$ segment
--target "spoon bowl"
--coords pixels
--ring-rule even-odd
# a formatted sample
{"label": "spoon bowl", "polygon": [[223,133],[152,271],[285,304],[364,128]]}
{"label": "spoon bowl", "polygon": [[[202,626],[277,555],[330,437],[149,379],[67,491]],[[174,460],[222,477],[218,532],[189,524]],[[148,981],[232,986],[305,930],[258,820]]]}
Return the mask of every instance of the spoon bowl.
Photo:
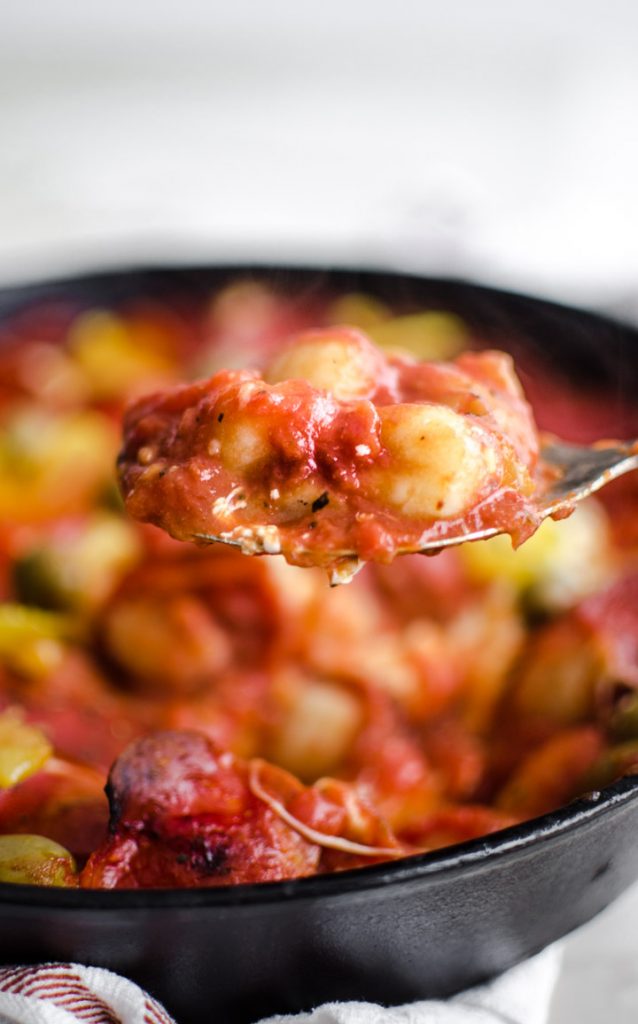
{"label": "spoon bowl", "polygon": [[[551,483],[539,491],[535,508],[541,521],[552,516],[561,519],[561,514],[568,515],[575,505],[617,478],[638,468],[638,441],[622,442],[602,442],[589,446],[574,445],[558,439],[551,438],[546,440],[541,449],[541,462],[551,476]],[[399,554],[435,554],[444,548],[454,547],[464,543],[491,538],[506,531],[499,527],[491,526],[478,530],[473,530],[437,537],[413,547],[400,549]],[[267,535],[265,525],[251,526],[249,540],[228,535],[194,534],[192,539],[199,543],[220,543],[239,548],[247,554],[269,554],[267,543],[260,544],[260,539]],[[333,551],[335,559],[360,564],[356,552]],[[348,571],[343,579],[335,579],[334,582],[343,582],[353,574]]]}

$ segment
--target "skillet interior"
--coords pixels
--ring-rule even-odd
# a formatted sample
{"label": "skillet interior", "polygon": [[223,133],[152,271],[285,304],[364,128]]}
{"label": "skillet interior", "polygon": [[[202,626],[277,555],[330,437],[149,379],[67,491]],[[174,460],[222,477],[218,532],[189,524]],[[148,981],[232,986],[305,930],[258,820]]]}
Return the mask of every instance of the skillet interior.
{"label": "skillet interior", "polygon": [[[250,1021],[269,1012],[294,1011],[328,999],[353,998],[395,1002],[450,993],[496,973],[546,945],[599,911],[638,876],[638,778],[633,776],[558,811],[497,834],[431,854],[338,875],[234,888],[178,891],[95,892],[0,886],[0,959],[7,963],[64,958],[110,967],[135,978],[165,1002],[181,1024],[218,1017],[225,1021]],[[476,332],[523,360],[531,358],[588,386],[605,384],[622,423],[635,408],[638,333],[604,318],[546,302],[465,283],[378,272],[322,269],[250,268],[242,266],[118,271],[0,292],[0,320],[31,303],[61,299],[82,306],[115,305],[135,296],[190,302],[204,301],[211,290],[238,276],[267,280],[304,300],[324,291],[364,290],[400,308],[443,308],[460,314]]]}

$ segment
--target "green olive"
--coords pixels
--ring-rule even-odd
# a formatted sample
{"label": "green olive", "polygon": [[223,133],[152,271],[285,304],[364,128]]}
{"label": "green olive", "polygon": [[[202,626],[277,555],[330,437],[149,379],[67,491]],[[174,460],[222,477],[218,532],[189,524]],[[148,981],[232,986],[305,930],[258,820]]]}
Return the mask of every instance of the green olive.
{"label": "green olive", "polygon": [[23,714],[19,708],[11,707],[0,713],[0,789],[13,786],[38,771],[53,753],[52,745],[42,730],[25,722]]}
{"label": "green olive", "polygon": [[72,637],[75,631],[73,621],[70,617],[20,604],[8,602],[0,606],[0,664],[5,664],[12,670],[28,678],[35,678],[46,675],[60,664],[64,653],[64,642]]}
{"label": "green olive", "polygon": [[463,321],[454,314],[433,310],[421,313],[406,315],[382,321],[368,326],[367,331],[373,342],[385,349],[396,349],[408,351],[420,359],[439,360],[453,358],[466,348],[469,340],[469,332]]}
{"label": "green olive", "polygon": [[77,885],[77,869],[72,855],[63,847],[50,839],[36,835],[23,835],[0,835],[0,882],[7,883],[64,887]]}
{"label": "green olive", "polygon": [[608,728],[614,739],[621,741],[638,740],[638,691],[623,696],[611,713],[608,724]]}
{"label": "green olive", "polygon": [[46,608],[80,613],[96,609],[108,598],[124,574],[136,561],[139,555],[139,542],[132,526],[116,515],[106,512],[98,512],[88,518],[72,535],[56,539],[25,553],[14,565],[14,582],[17,594],[26,604]]}
{"label": "green olive", "polygon": [[19,600],[27,605],[34,605],[40,608],[53,610],[64,609],[66,604],[65,596],[60,587],[55,568],[51,563],[48,550],[44,548],[38,548],[28,552],[16,561],[13,567],[13,580]]}
{"label": "green olive", "polygon": [[625,775],[638,774],[638,740],[633,740],[612,747],[605,751],[593,766],[581,788],[586,791],[602,788]]}

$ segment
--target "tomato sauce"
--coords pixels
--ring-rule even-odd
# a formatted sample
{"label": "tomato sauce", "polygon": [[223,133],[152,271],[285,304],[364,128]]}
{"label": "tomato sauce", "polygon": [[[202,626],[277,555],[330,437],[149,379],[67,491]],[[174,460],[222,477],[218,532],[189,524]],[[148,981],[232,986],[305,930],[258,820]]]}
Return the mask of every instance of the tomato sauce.
{"label": "tomato sauce", "polygon": [[[405,317],[366,296],[288,296],[253,281],[238,281],[199,301],[134,302],[94,311],[69,302],[32,308],[0,326],[0,834],[0,880],[106,888],[215,886],[293,878],[357,867],[477,838],[548,810],[638,767],[637,475],[628,478],[563,522],[537,524],[533,500],[540,479],[537,424],[572,439],[591,439],[596,423],[615,433],[614,404],[527,365],[524,378],[533,416],[506,355],[486,350],[459,321],[433,339],[429,314]],[[447,533],[496,525],[522,545],[515,553],[507,537],[447,550],[432,558],[396,553]],[[222,532],[243,550],[286,555],[247,559],[237,547],[189,542]],[[329,588],[324,569],[343,581],[367,562],[348,587]],[[126,438],[117,469],[127,507],[118,492],[114,462],[121,433]],[[2,860],[18,843],[19,862]]]}

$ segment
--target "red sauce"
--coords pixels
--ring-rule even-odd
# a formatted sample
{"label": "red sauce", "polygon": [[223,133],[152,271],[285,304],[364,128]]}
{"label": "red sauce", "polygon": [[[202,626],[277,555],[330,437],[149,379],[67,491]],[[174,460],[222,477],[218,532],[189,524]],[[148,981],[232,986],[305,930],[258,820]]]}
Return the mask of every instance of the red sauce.
{"label": "red sauce", "polygon": [[[404,549],[413,550],[452,535],[491,528],[509,533],[518,545],[540,525],[531,495],[539,444],[531,415],[512,374],[509,357],[495,352],[464,354],[455,364],[421,363],[401,356],[382,357],[365,341],[364,354],[379,365],[370,397],[343,401],[301,379],[270,384],[254,371],[222,371],[204,382],[168,389],[132,406],[125,421],[125,445],[120,458],[120,480],[129,512],[138,519],[155,523],[180,540],[223,536],[256,553],[281,551],[291,564],[332,566],[344,556],[387,562]],[[389,478],[396,471],[397,455],[384,442],[382,417],[390,410],[415,406],[442,406],[460,416],[479,443],[492,449],[493,459],[473,495],[460,514],[409,514],[384,497],[380,474]],[[229,430],[246,429],[266,439],[264,449],[247,467],[223,457]],[[262,544],[249,532],[262,525],[276,529],[275,537]],[[450,464],[449,488],[454,488],[456,467]],[[311,338],[320,355],[317,332]],[[444,482],[440,507],[447,496]]]}
{"label": "red sauce", "polygon": [[[521,540],[536,526],[533,486],[538,484],[537,430],[506,355],[468,351],[451,363],[428,363],[374,349],[354,328],[299,333],[333,321],[329,301],[316,292],[291,299],[248,281],[197,302],[138,303],[106,314],[57,304],[23,313],[0,328],[0,590],[3,602],[0,618],[0,835],[25,834],[46,836],[72,851],[66,884],[105,887],[228,885],[336,871],[469,839],[554,807],[638,765],[637,473],[604,492],[613,519],[602,512],[584,525],[587,557],[566,568],[575,590],[561,606],[549,604],[551,570],[564,563],[570,532],[549,557],[540,536],[538,572],[521,553],[521,576],[496,553],[486,576],[469,568],[478,547],[445,550],[437,558],[392,557],[403,546],[453,530],[495,525]],[[462,511],[427,517],[388,501],[387,475],[406,471],[388,428],[402,407],[442,407],[480,437],[493,462]],[[587,395],[538,371],[527,388],[540,426],[573,439],[637,433],[609,396]],[[292,570],[279,559],[244,558],[235,547],[181,543],[179,538],[266,523],[275,526],[289,561],[327,565],[342,550],[372,561],[348,588],[329,589],[321,572]],[[208,376],[137,401],[126,416],[126,444],[120,468],[132,518],[118,504],[114,486],[112,437],[119,432],[126,403],[153,387]],[[356,356],[331,373],[298,351],[330,340]],[[245,465],[237,455],[236,426],[253,426],[264,445]],[[231,494],[232,514],[213,512],[214,502]],[[264,375],[233,366],[264,365]]]}

